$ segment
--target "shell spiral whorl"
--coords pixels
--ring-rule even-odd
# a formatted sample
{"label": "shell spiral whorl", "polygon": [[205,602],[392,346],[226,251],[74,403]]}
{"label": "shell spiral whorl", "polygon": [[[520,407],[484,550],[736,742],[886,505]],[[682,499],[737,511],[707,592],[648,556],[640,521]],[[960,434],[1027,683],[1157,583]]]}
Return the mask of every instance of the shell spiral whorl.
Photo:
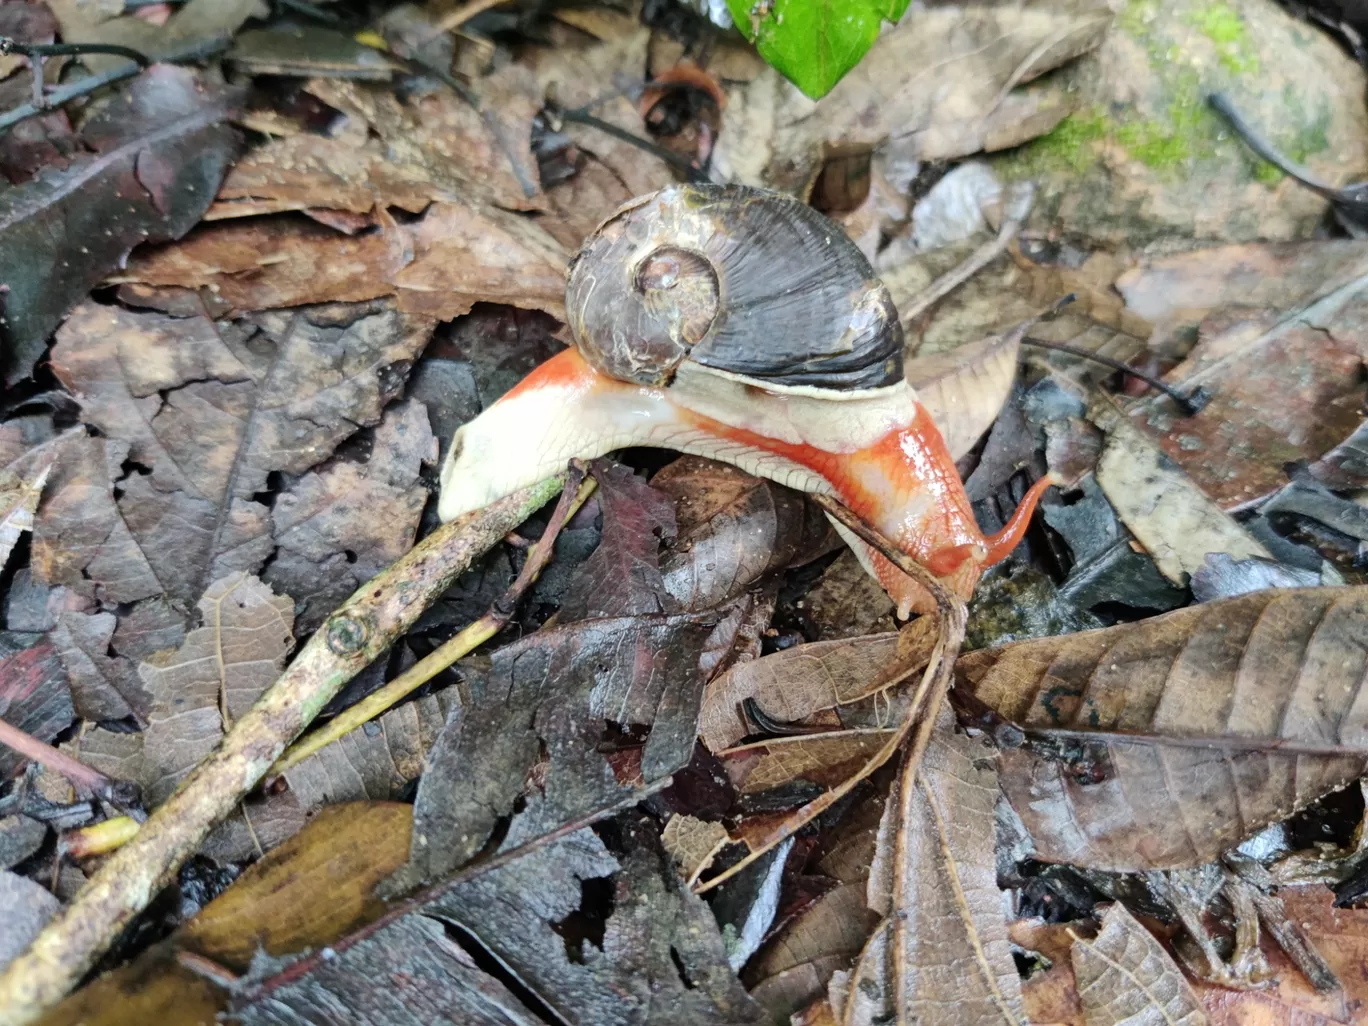
{"label": "shell spiral whorl", "polygon": [[591,366],[618,380],[647,385],[667,385],[684,359],[782,388],[797,386],[849,390],[892,385],[902,380],[903,333],[891,298],[863,255],[838,226],[812,208],[788,196],[747,187],[694,184],[673,186],[625,205],[600,226],[570,264],[566,309],[576,344]]}

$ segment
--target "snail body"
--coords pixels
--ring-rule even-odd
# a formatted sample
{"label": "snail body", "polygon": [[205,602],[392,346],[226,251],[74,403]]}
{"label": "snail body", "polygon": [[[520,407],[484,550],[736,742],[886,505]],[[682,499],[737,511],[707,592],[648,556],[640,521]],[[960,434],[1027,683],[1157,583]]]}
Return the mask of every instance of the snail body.
{"label": "snail body", "polygon": [[[442,471],[438,514],[447,521],[563,469],[570,458],[591,458],[629,446],[654,446],[717,459],[798,490],[835,495],[966,598],[983,569],[1005,557],[1019,540],[1045,481],[1039,482],[1003,531],[988,539],[979,531],[941,432],[903,376],[903,336],[892,300],[854,244],[824,216],[790,198],[745,187],[673,186],[624,206],[593,234],[568,269],[567,312],[576,345],[548,361],[456,434]],[[929,608],[929,595],[881,555],[837,525],[858,556],[894,599],[902,616]]]}

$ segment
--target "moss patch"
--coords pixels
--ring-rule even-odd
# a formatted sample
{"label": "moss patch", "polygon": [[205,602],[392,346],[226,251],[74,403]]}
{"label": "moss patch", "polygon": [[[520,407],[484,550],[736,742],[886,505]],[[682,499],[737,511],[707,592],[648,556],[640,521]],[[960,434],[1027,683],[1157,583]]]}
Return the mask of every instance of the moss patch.
{"label": "moss patch", "polygon": [[1201,6],[1187,16],[1187,22],[1197,29],[1215,45],[1220,63],[1225,69],[1233,74],[1250,74],[1259,72],[1259,59],[1251,49],[1249,35],[1243,19],[1235,9],[1224,1]]}

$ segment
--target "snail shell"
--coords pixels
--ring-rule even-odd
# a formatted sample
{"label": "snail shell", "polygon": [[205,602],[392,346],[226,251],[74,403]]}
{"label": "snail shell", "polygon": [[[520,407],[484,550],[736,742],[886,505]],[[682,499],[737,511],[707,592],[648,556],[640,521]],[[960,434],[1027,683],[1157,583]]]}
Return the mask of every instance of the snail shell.
{"label": "snail shell", "polygon": [[712,370],[747,378],[772,391],[801,387],[848,391],[892,385],[903,381],[903,334],[892,299],[861,252],[837,225],[805,204],[784,195],[748,187],[692,184],[669,187],[625,205],[600,226],[573,260],[569,271],[566,304],[572,333],[583,356],[596,369],[618,380],[646,385],[667,386],[684,359]]}

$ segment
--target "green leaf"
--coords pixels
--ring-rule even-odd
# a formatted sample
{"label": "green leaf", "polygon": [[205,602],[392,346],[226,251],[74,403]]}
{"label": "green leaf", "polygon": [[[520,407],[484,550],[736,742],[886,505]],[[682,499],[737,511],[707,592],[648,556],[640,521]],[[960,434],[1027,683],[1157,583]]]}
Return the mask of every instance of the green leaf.
{"label": "green leaf", "polygon": [[761,56],[814,100],[826,94],[862,58],[878,37],[881,20],[897,21],[907,9],[911,0],[726,0],[734,20],[745,36],[755,43]]}

